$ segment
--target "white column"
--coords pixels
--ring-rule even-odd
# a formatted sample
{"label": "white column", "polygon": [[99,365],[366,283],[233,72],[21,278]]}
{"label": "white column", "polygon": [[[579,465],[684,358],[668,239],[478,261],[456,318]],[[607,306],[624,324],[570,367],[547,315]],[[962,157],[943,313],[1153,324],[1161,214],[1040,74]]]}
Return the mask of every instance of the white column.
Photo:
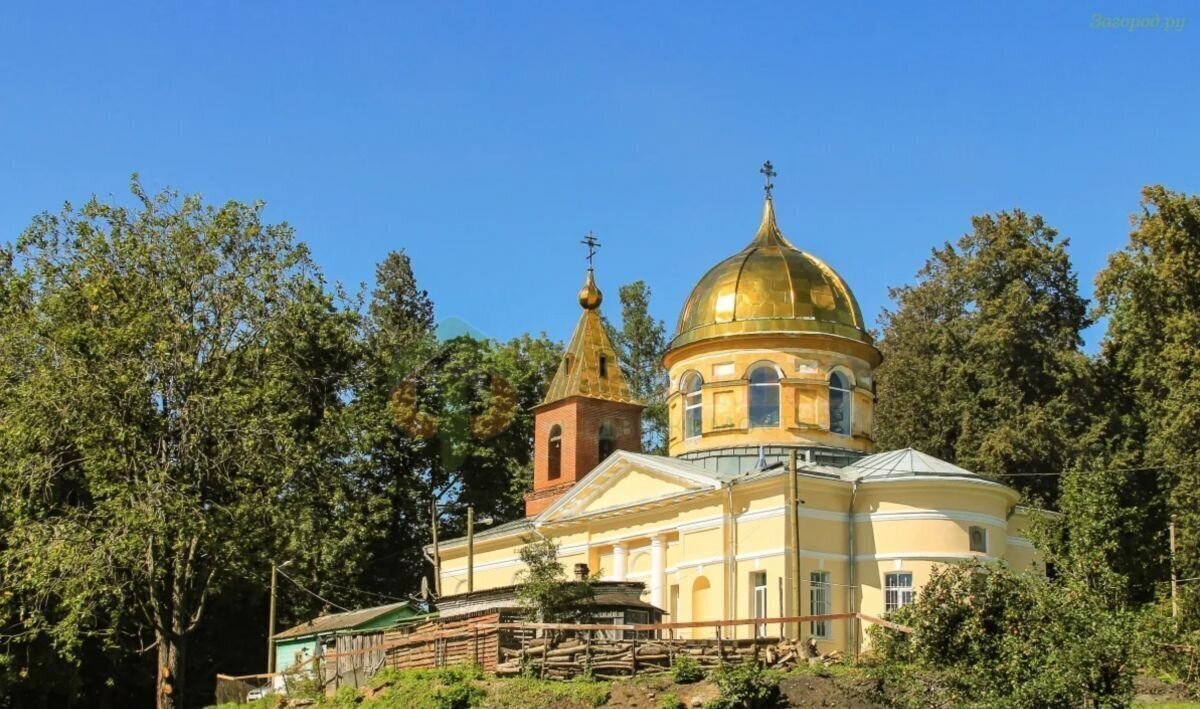
{"label": "white column", "polygon": [[651,604],[659,608],[665,608],[664,594],[665,590],[666,546],[666,538],[661,535],[656,535],[651,540],[651,575],[650,580]]}
{"label": "white column", "polygon": [[616,581],[625,581],[627,577],[627,545],[623,542],[614,543],[613,550],[613,561],[612,578]]}

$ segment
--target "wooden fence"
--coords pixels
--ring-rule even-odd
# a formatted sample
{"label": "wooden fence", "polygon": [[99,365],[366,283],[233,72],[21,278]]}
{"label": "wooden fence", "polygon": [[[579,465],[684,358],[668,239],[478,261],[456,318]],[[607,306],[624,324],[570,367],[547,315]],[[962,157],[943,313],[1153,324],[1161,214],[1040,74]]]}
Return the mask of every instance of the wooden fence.
{"label": "wooden fence", "polygon": [[[396,669],[434,668],[468,664],[502,675],[533,671],[540,676],[566,678],[585,672],[600,676],[621,676],[669,669],[678,655],[692,655],[702,667],[752,659],[775,667],[803,661],[829,660],[833,654],[821,655],[814,646],[786,636],[787,626],[800,627],[801,623],[855,619],[910,633],[911,628],[868,615],[855,613],[812,615],[775,618],[645,624],[573,624],[501,622],[495,613],[471,618],[427,622],[419,626],[393,630],[385,634],[382,649],[387,655],[382,665]],[[327,662],[358,653],[339,653],[326,655]],[[779,628],[780,634],[768,635],[763,629]]]}
{"label": "wooden fence", "polygon": [[468,664],[501,676],[529,672],[545,678],[568,679],[585,673],[605,679],[668,671],[680,656],[688,656],[705,668],[750,661],[782,669],[803,662],[831,662],[840,659],[840,652],[821,654],[814,645],[788,636],[788,627],[799,628],[802,623],[856,619],[910,634],[911,628],[865,614],[848,613],[753,619],[642,624],[581,624],[501,622],[498,612],[466,618],[429,621],[382,632],[340,636],[335,649],[313,657],[310,666],[295,667],[280,675],[217,676],[218,701],[241,703],[251,688],[276,684],[279,677],[287,688],[307,677],[330,693],[342,686],[362,687],[368,678],[383,667],[398,669],[428,669]]}

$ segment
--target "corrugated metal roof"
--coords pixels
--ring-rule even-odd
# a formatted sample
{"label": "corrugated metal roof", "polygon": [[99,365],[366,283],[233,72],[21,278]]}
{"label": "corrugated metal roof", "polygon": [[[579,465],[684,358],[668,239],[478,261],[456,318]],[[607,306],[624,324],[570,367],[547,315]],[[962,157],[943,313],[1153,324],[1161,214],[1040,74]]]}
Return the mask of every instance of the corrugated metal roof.
{"label": "corrugated metal roof", "polygon": [[410,605],[407,601],[392,604],[321,616],[274,635],[276,640],[353,629],[370,622],[382,616]]}

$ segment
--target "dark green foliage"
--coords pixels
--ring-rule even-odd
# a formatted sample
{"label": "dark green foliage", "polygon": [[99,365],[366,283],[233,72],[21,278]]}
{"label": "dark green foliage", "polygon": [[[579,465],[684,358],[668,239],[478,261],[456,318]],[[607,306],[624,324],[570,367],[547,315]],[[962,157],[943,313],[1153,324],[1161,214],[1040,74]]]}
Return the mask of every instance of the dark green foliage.
{"label": "dark green foliage", "polygon": [[901,616],[915,629],[911,636],[878,627],[871,629],[874,652],[891,665],[900,666],[910,663],[939,675],[960,706],[1025,708],[1079,706],[1127,706],[1132,694],[1135,617],[1129,613],[1109,610],[1102,602],[1073,588],[1054,584],[1035,574],[1017,574],[1004,566],[965,564],[938,568],[921,592],[915,605]]}
{"label": "dark green foliage", "polygon": [[1030,477],[1029,473],[1056,473],[1069,467],[1076,450],[1075,440],[1088,428],[1090,387],[1086,360],[1080,352],[1080,333],[1090,323],[1066,249],[1067,242],[1038,217],[1017,210],[973,218],[973,231],[935,251],[918,274],[918,284],[891,290],[895,308],[881,316],[883,364],[877,370],[876,439],[881,450],[912,447],[1005,482],[1030,495],[1053,501],[1058,482],[1054,476]]}
{"label": "dark green foliage", "polygon": [[18,241],[0,310],[0,458],[0,493],[5,524],[0,554],[5,590],[3,612],[21,627],[15,656],[26,642],[44,642],[71,662],[93,642],[104,648],[156,647],[160,706],[172,706],[185,692],[185,647],[214,595],[230,580],[262,570],[275,541],[270,532],[307,476],[325,473],[339,454],[324,424],[342,408],[356,316],[339,308],[288,226],[263,224],[260,204],[204,205],[198,197],[145,193],[134,179],[135,208],[92,200],[79,211],[67,205],[59,215],[40,215]]}
{"label": "dark green foliage", "polygon": [[780,697],[779,680],[775,673],[764,669],[755,662],[726,665],[713,672],[711,678],[718,688],[719,696],[706,705],[706,709],[766,709],[777,705]]}
{"label": "dark green foliage", "polygon": [[675,682],[679,684],[685,684],[697,682],[704,679],[704,672],[698,661],[690,655],[684,654],[678,654],[674,656],[674,663],[672,667],[672,677]]}
{"label": "dark green foliage", "polygon": [[642,416],[644,452],[666,455],[667,444],[667,374],[662,365],[662,358],[667,346],[666,328],[663,322],[654,318],[649,312],[651,288],[640,280],[621,287],[619,293],[621,308],[621,326],[619,330],[606,323],[612,341],[622,365],[622,371],[635,397],[646,406]]}
{"label": "dark green foliage", "polygon": [[[1107,267],[1097,278],[1098,314],[1109,319],[1102,349],[1100,365],[1107,378],[1110,443],[1108,455],[1122,467],[1152,467],[1149,471],[1124,476],[1122,495],[1144,524],[1137,537],[1144,555],[1163,576],[1166,529],[1172,514],[1177,519],[1178,571],[1181,577],[1200,576],[1200,435],[1200,310],[1200,197],[1172,192],[1159,185],[1143,189],[1140,213],[1135,215],[1127,247],[1110,256]],[[1200,588],[1194,583],[1182,587],[1184,618],[1189,628],[1200,628]]]}

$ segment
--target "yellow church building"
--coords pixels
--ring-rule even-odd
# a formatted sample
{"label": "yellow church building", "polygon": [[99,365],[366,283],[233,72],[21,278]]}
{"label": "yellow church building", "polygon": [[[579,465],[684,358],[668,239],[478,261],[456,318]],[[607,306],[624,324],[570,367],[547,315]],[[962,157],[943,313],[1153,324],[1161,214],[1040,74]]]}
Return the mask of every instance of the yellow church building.
{"label": "yellow church building", "polygon": [[[599,315],[602,297],[591,268],[580,296],[581,316],[543,403],[535,409],[534,489],[526,498],[527,516],[474,535],[472,589],[468,589],[467,540],[458,538],[439,544],[440,587],[446,596],[514,585],[522,568],[517,549],[538,537],[555,541],[566,569],[582,563],[604,580],[644,582],[646,600],[677,622],[766,618],[858,612],[877,616],[911,602],[936,565],[965,559],[1004,560],[1017,569],[1036,565],[1034,546],[1022,535],[1028,519],[1015,490],[913,449],[876,452],[873,439],[874,369],[882,362],[850,287],[828,264],[794,246],[778,229],[769,188],[760,225],[749,245],[705,272],[683,305],[664,363],[669,373],[669,456],[641,454],[641,406],[630,393]],[[852,620],[805,623],[802,638],[815,638],[823,650],[847,649],[860,640]]]}

